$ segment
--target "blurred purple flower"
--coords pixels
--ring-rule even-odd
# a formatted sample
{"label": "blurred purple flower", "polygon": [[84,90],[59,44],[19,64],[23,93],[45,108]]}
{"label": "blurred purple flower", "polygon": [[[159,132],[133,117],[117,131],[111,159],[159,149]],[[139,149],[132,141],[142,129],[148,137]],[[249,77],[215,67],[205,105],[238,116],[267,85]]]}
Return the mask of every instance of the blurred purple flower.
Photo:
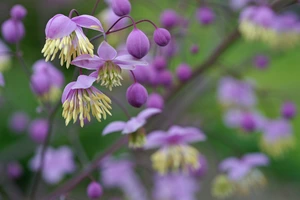
{"label": "blurred purple flower", "polygon": [[181,64],[177,67],[176,72],[178,78],[181,82],[185,82],[189,80],[192,76],[192,70],[190,66],[187,64],[183,63]]}
{"label": "blurred purple flower", "polygon": [[191,175],[198,178],[203,178],[206,174],[208,170],[208,164],[205,156],[201,154],[198,159],[198,160],[200,167],[197,169],[191,169],[190,172]]}
{"label": "blurred purple flower", "polygon": [[5,82],[3,74],[0,72],[0,86],[4,87],[5,86]]}
{"label": "blurred purple flower", "polygon": [[[100,14],[103,22],[108,28],[112,26],[120,17],[115,14],[111,8],[107,8],[109,9],[106,9]],[[116,30],[125,27],[127,24],[128,26],[129,19],[127,18],[122,18],[112,29],[112,30]]]}
{"label": "blurred purple flower", "polygon": [[176,11],[169,9],[163,11],[160,17],[160,22],[162,26],[168,29],[174,28],[176,26],[180,23],[180,18],[176,12]]}
{"label": "blurred purple flower", "polygon": [[239,10],[245,7],[251,0],[230,0],[230,4],[229,2],[230,7],[234,10]]}
{"label": "blurred purple flower", "polygon": [[3,22],[1,27],[2,31],[2,35],[5,40],[6,41],[10,43],[16,43],[20,41],[24,37],[25,33],[25,29],[22,21],[17,20],[13,19],[9,19],[4,22]]}
{"label": "blurred purple flower", "polygon": [[0,39],[0,73],[5,71],[5,70],[9,69],[11,60],[10,50],[4,42]]}
{"label": "blurred purple flower", "polygon": [[203,25],[208,25],[214,22],[215,18],[215,16],[214,12],[211,8],[207,7],[202,7],[198,9],[196,13],[196,18],[199,22],[200,23]]}
{"label": "blurred purple flower", "polygon": [[296,115],[297,111],[296,106],[293,102],[288,101],[284,103],[281,107],[281,113],[282,117],[284,117],[286,119],[293,119]]}
{"label": "blurred purple flower", "polygon": [[19,4],[14,5],[11,9],[10,12],[11,17],[16,20],[21,20],[27,15],[27,11],[26,8],[25,8],[21,5]]}
{"label": "blurred purple flower", "polygon": [[10,129],[16,133],[20,133],[25,131],[26,130],[29,123],[29,116],[24,112],[21,111],[13,113],[11,117],[10,116],[9,125]]}
{"label": "blurred purple flower", "polygon": [[268,67],[270,60],[268,56],[262,55],[258,55],[254,58],[253,62],[256,67],[260,69],[264,69]]}
{"label": "blurred purple flower", "polygon": [[164,100],[162,96],[159,94],[157,93],[153,93],[149,95],[147,100],[146,107],[149,108],[156,108],[162,110],[164,107]]}
{"label": "blurred purple flower", "polygon": [[131,10],[131,5],[129,0],[110,0],[110,5],[113,11],[116,15],[122,17],[120,16],[129,15]]}
{"label": "blurred purple flower", "polygon": [[190,47],[190,52],[193,54],[197,54],[199,51],[199,46],[195,44]]}
{"label": "blurred purple flower", "polygon": [[47,120],[45,119],[36,119],[32,121],[29,127],[29,134],[32,140],[38,143],[43,143],[45,140],[46,139],[49,128],[49,124]]}
{"label": "blurred purple flower", "polygon": [[101,197],[103,193],[103,191],[102,187],[99,183],[95,182],[92,182],[88,185],[87,190],[87,196],[91,199],[97,199]]}
{"label": "blurred purple flower", "polygon": [[13,179],[16,179],[20,177],[21,175],[22,177],[23,172],[23,168],[20,164],[19,162],[15,161],[13,162],[11,162],[7,164],[7,172],[9,177]]}

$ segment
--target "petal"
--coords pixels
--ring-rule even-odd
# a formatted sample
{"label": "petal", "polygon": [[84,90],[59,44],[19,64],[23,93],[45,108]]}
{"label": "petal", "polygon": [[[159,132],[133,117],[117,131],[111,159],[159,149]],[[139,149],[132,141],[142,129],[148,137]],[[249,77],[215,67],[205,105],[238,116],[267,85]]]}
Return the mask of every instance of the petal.
{"label": "petal", "polygon": [[96,80],[96,78],[94,77],[89,76],[85,75],[80,75],[77,79],[76,83],[73,85],[71,89],[86,89],[91,87]]}
{"label": "petal", "polygon": [[241,161],[240,163],[240,160],[234,157],[230,157],[226,159],[221,162],[219,166],[219,169],[224,172],[227,171],[228,171],[234,168],[239,165],[240,165]]}
{"label": "petal", "polygon": [[187,143],[193,142],[202,141],[206,140],[206,135],[204,135],[204,133],[197,128],[193,127],[185,127],[184,130],[185,133],[183,138],[184,142],[189,142]]}
{"label": "petal", "polygon": [[117,56],[114,60],[114,63],[120,66],[121,68],[131,70],[135,69],[135,66],[140,65],[148,65],[149,63],[144,60],[137,59],[128,54],[123,54],[125,55],[121,55]]}
{"label": "petal", "polygon": [[123,130],[126,124],[125,122],[121,121],[114,121],[116,122],[112,122],[105,127],[102,133],[102,135],[106,135],[110,133],[117,132]]}
{"label": "petal", "polygon": [[58,14],[56,15],[47,22],[45,33],[47,38],[55,39],[64,37],[65,36],[70,35],[77,27],[76,23],[75,23],[69,18],[61,14]]}
{"label": "petal", "polygon": [[248,154],[243,157],[242,160],[244,163],[252,167],[261,166],[265,166],[269,164],[269,160],[267,156],[265,154],[259,153],[250,153],[252,154]]}
{"label": "petal", "polygon": [[82,15],[72,18],[72,21],[75,22],[78,26],[90,29],[96,30],[102,32],[104,32],[101,22],[95,17],[88,15]]}
{"label": "petal", "polygon": [[128,134],[132,133],[136,131],[147,123],[145,122],[147,121],[136,118],[132,118],[126,123],[126,127],[125,125],[123,132],[122,130],[122,134]]}
{"label": "petal", "polygon": [[167,144],[167,138],[168,136],[166,132],[164,131],[154,131],[150,133],[149,134],[147,137],[146,144],[144,146],[145,149],[151,149],[159,147]]}
{"label": "petal", "polygon": [[97,52],[100,58],[106,61],[109,60],[113,60],[115,59],[117,55],[117,51],[110,45],[105,41],[103,41],[100,45]]}
{"label": "petal", "polygon": [[70,82],[65,88],[62,94],[61,100],[63,104],[64,103],[68,96],[72,88],[75,83],[76,82]]}
{"label": "petal", "polygon": [[229,179],[234,181],[238,181],[242,179],[250,172],[251,169],[252,168],[247,165],[241,165],[241,164],[237,166],[233,169],[229,170],[228,175]]}
{"label": "petal", "polygon": [[150,108],[146,109],[139,113],[137,116],[138,119],[145,120],[152,116],[161,112],[161,110],[156,108]]}
{"label": "petal", "polygon": [[103,65],[104,62],[97,56],[93,56],[93,57],[88,54],[84,54],[77,57],[71,62],[71,64],[76,66],[82,68],[90,70],[95,70],[99,68]]}

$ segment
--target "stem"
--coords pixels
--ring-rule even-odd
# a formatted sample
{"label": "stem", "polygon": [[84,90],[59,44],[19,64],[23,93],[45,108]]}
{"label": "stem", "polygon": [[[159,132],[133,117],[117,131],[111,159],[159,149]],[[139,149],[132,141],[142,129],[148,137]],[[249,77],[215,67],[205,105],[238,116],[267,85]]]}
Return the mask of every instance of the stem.
{"label": "stem", "polygon": [[111,33],[117,32],[128,28],[134,25],[136,25],[143,22],[147,22],[147,20],[145,19],[141,20],[138,21],[134,23],[136,24],[131,23],[133,24],[131,24],[116,30],[110,31],[111,27],[106,33],[106,35],[107,35]]}
{"label": "stem", "polygon": [[134,73],[131,69],[130,71],[133,77],[135,83],[137,83],[137,81]]}
{"label": "stem", "polygon": [[27,66],[24,59],[22,55],[22,53],[20,49],[20,45],[18,42],[16,45],[16,54],[15,54],[19,61],[23,69],[29,80],[30,80],[31,74],[29,67]]}
{"label": "stem", "polygon": [[94,16],[97,8],[100,1],[101,0],[97,0],[93,8],[91,15]]}
{"label": "stem", "polygon": [[71,19],[74,13],[78,16],[79,16],[79,14],[77,10],[76,9],[72,9],[70,12],[68,17]]}
{"label": "stem", "polygon": [[47,200],[53,200],[62,195],[67,193],[75,187],[82,181],[87,177],[89,176],[89,174],[99,167],[99,163],[105,158],[121,148],[123,145],[127,143],[128,137],[127,135],[121,137],[121,138],[108,148],[93,161],[86,168],[82,170],[80,174],[74,176],[61,186],[60,186],[52,193],[46,197],[42,199]]}

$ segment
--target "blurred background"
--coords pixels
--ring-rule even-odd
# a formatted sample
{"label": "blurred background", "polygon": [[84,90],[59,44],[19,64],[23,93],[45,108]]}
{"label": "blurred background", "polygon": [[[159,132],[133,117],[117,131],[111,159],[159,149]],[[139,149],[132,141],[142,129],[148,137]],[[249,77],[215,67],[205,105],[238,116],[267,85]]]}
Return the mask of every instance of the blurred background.
{"label": "blurred background", "polygon": [[[165,110],[162,116],[154,117],[147,126],[147,130],[166,129],[171,124],[200,127],[207,136],[207,141],[196,146],[208,161],[208,171],[205,177],[199,181],[199,191],[196,199],[216,199],[211,196],[211,186],[213,178],[218,174],[218,163],[223,159],[230,156],[240,156],[249,152],[260,152],[259,143],[260,133],[246,134],[239,129],[226,128],[223,121],[224,109],[217,100],[217,89],[220,78],[224,76],[233,76],[254,82],[257,90],[258,105],[259,111],[269,118],[277,119],[280,115],[280,107],[286,100],[293,101],[300,108],[300,89],[299,46],[290,49],[272,48],[262,42],[250,41],[241,38],[234,42],[214,65],[201,76],[190,83],[165,105]],[[168,68],[173,72],[180,63],[187,63],[195,69],[209,56],[225,37],[238,26],[239,12],[230,8],[228,0],[208,0],[205,5],[211,7],[215,13],[216,19],[214,23],[208,26],[201,25],[195,18],[195,11],[199,6],[199,2],[192,0],[153,0],[149,1],[131,0],[132,8],[131,16],[136,20],[148,19],[159,25],[159,16],[166,9],[174,9],[181,16],[187,20],[188,27],[177,32],[178,53],[168,61]],[[28,79],[17,59],[11,57],[11,68],[4,73],[6,84],[0,91],[1,98],[0,133],[0,151],[1,173],[6,174],[5,165],[12,161],[19,161],[23,169],[22,176],[16,180],[9,181],[3,176],[0,180],[0,192],[3,199],[10,199],[5,192],[11,189],[10,184],[16,185],[24,194],[29,188],[34,172],[30,171],[28,162],[33,156],[38,145],[29,138],[27,130],[17,133],[11,128],[11,118],[15,112],[25,112],[31,121],[37,118],[47,117],[38,113],[39,102],[32,93]],[[28,13],[24,20],[26,34],[21,43],[21,48],[26,64],[31,67],[36,60],[43,59],[41,51],[45,42],[45,27],[48,20],[57,13],[68,15],[69,11],[74,8],[81,14],[90,14],[96,0],[0,0],[0,24],[9,18],[9,10],[15,4],[21,4],[27,9]],[[77,164],[78,170],[109,146],[121,135],[115,134],[103,137],[102,130],[110,122],[116,120],[127,120],[126,116],[120,108],[115,105],[111,117],[100,123],[93,121],[83,128],[76,125],[65,126],[59,110],[54,121],[54,134],[51,140],[51,146],[56,147],[67,145],[71,147],[78,162],[78,157],[83,157],[85,163]],[[298,114],[292,122],[296,145],[282,157],[275,159],[271,159],[271,164],[263,169],[269,184],[262,190],[252,193],[248,196],[236,197],[230,199],[255,199],[259,200],[272,199],[276,200],[287,199],[299,199],[300,177],[300,118]],[[127,102],[125,97],[127,87],[132,83],[131,77],[124,73],[123,86],[115,89],[109,95],[119,100],[134,117],[141,109],[132,108]],[[149,152],[136,152],[123,148],[115,155],[129,154],[134,158],[142,160],[146,165],[151,166]],[[152,175],[136,163],[136,169],[150,196],[152,184]],[[254,66],[253,59],[258,54],[269,55],[270,61],[268,68],[261,70]],[[70,199],[86,199],[85,190],[89,181],[85,180],[77,187],[72,192]],[[125,42],[130,29],[123,32],[108,37],[108,41],[117,46]],[[67,69],[59,65],[58,58],[52,63],[64,73],[66,84],[72,80],[73,68]],[[52,186],[42,182],[40,194],[47,193],[55,188],[59,187],[59,184]],[[123,196],[119,190],[107,190],[103,199],[110,199],[114,196]],[[152,39],[153,27],[148,24],[137,25]],[[97,17],[108,6],[101,0],[97,10]],[[281,12],[290,11],[299,14],[299,6],[295,5],[287,8]],[[198,54],[190,54],[191,45],[199,45],[199,50]],[[86,35],[90,38],[97,34],[88,30]],[[15,51],[15,45],[8,45],[11,51]],[[100,173],[95,171],[94,177],[98,178]],[[102,41],[94,41],[95,47]],[[102,88],[105,93],[109,91]],[[149,93],[154,89],[149,88]]]}

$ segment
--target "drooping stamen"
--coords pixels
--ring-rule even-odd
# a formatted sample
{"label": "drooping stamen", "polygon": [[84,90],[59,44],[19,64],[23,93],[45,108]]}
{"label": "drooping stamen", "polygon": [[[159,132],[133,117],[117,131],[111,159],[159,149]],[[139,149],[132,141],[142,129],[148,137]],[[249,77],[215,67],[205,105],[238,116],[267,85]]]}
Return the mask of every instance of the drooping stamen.
{"label": "drooping stamen", "polygon": [[98,73],[97,82],[100,82],[101,80],[101,86],[105,86],[105,87],[109,88],[110,92],[112,89],[112,87],[121,86],[121,80],[123,80],[121,73],[122,72],[120,67],[112,62],[113,61],[106,61],[101,68],[100,68]]}
{"label": "drooping stamen", "polygon": [[143,147],[146,141],[146,136],[144,128],[141,128],[139,129],[135,132],[130,134],[129,137],[129,147],[135,149],[135,148],[139,148]]}

